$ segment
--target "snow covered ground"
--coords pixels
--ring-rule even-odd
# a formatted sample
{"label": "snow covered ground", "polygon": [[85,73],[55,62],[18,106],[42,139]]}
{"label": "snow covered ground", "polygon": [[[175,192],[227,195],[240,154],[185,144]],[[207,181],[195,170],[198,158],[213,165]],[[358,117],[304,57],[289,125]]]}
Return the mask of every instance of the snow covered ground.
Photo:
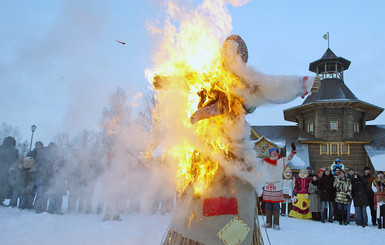
{"label": "snow covered ground", "polygon": [[[172,218],[172,214],[168,213],[164,215],[156,214],[152,215],[148,214],[122,214],[123,221],[108,221],[102,222],[103,215],[91,214],[76,214],[52,215],[47,213],[37,214],[29,210],[20,210],[15,208],[0,206],[0,244],[5,245],[65,245],[69,244],[74,245],[112,245],[128,244],[137,245],[147,245],[159,244]],[[267,229],[271,244],[310,244],[314,245],[321,244],[384,244],[385,238],[385,229],[379,229],[370,225],[365,229],[352,223],[346,226],[341,226],[336,223],[323,223],[306,220],[299,220],[285,217],[281,217],[281,231]],[[264,228],[262,230],[265,244],[269,244]],[[261,225],[263,221],[259,216]]]}

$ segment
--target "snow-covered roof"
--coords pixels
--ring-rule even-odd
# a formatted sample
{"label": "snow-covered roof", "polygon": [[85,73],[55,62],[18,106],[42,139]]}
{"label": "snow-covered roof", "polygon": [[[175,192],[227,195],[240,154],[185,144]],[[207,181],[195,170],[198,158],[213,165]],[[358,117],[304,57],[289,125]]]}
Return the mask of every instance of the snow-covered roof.
{"label": "snow-covered roof", "polygon": [[364,145],[365,149],[371,161],[375,171],[379,171],[380,170],[384,171],[385,169],[385,149],[383,148],[376,148],[370,145]]}
{"label": "snow-covered roof", "polygon": [[[288,165],[293,169],[301,169],[305,168],[310,165],[309,164],[308,145],[306,144],[298,144],[297,142],[296,147],[297,148],[296,150],[297,152],[293,159],[292,159]],[[289,153],[291,152],[291,144],[288,144],[286,148],[286,152]]]}

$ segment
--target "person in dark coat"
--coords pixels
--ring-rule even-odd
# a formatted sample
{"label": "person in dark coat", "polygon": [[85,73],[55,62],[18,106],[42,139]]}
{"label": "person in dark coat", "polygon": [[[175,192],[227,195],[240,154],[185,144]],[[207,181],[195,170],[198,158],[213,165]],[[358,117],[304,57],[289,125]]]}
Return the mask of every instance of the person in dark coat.
{"label": "person in dark coat", "polygon": [[371,212],[372,224],[375,226],[377,226],[376,217],[376,211],[374,207],[374,193],[372,189],[369,187],[371,187],[373,182],[375,179],[375,177],[371,174],[371,170],[367,165],[364,169],[364,173],[362,177],[362,179],[366,181],[368,184],[368,199],[369,207]]}
{"label": "person in dark coat", "polygon": [[369,190],[368,183],[363,179],[362,179],[360,175],[355,175],[352,181],[352,187],[353,199],[355,210],[355,221],[357,225],[361,225],[362,227],[366,227],[368,224],[368,219],[367,215],[366,208],[369,204],[368,197],[368,188]]}
{"label": "person in dark coat", "polygon": [[334,211],[333,206],[333,202],[335,194],[335,190],[333,186],[334,178],[331,174],[330,168],[326,167],[323,175],[320,179],[318,184],[318,188],[320,192],[321,206],[321,222],[325,224],[326,216],[325,209],[328,208],[329,212],[328,218],[328,222],[332,223],[333,221],[333,215]]}
{"label": "person in dark coat", "polygon": [[3,203],[5,199],[9,199],[11,196],[13,191],[9,183],[9,170],[12,164],[19,159],[19,151],[15,148],[16,146],[16,141],[13,137],[9,136],[3,140],[1,147],[0,145],[0,205],[4,205]]}
{"label": "person in dark coat", "polygon": [[[26,197],[26,203],[25,205],[27,209],[32,209],[34,208],[33,203],[35,199],[36,195],[36,188],[37,190],[36,183],[36,179],[37,169],[35,164],[28,172],[27,186],[27,190],[25,191],[29,194]],[[44,146],[43,142],[39,141],[38,140],[35,144],[35,148],[31,151],[29,151],[26,155],[26,157],[32,157],[35,161],[39,152]]]}
{"label": "person in dark coat", "polygon": [[36,213],[41,213],[47,211],[48,195],[49,186],[49,182],[51,178],[53,170],[54,154],[55,149],[54,145],[50,145],[47,147],[43,147],[39,152],[36,157],[36,162],[35,160],[36,168],[36,198],[34,206]]}
{"label": "person in dark coat", "polygon": [[33,157],[31,158],[36,159],[39,149],[43,148],[44,146],[42,142],[41,141],[37,141],[35,144],[35,148],[31,151],[29,151],[26,155],[26,157]]}

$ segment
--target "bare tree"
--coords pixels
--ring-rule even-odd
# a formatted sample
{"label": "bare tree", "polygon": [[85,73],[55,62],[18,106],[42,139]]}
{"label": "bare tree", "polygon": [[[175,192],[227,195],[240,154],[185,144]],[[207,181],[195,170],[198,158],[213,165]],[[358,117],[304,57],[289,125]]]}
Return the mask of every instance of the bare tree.
{"label": "bare tree", "polygon": [[3,122],[0,126],[0,143],[2,143],[4,139],[5,138],[9,136],[13,137],[16,141],[16,142],[20,142],[21,140],[21,134],[19,128],[9,125]]}
{"label": "bare tree", "polygon": [[22,141],[22,137],[20,131],[18,127],[15,127],[7,124],[3,122],[0,126],[0,143],[1,145],[4,139],[5,138],[9,136],[13,137],[16,141],[16,147],[19,151],[19,156],[23,156],[28,152],[29,148],[29,144],[28,140],[26,140]]}

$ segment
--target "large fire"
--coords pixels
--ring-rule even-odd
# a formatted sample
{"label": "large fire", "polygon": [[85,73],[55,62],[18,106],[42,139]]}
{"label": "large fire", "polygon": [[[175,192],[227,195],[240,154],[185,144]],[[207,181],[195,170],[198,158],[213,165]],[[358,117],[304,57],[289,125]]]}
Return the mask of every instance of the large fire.
{"label": "large fire", "polygon": [[[157,89],[156,98],[158,105],[153,116],[164,123],[166,142],[163,147],[164,154],[172,157],[178,165],[177,172],[177,187],[180,194],[190,186],[194,187],[194,195],[199,196],[206,190],[219,168],[218,157],[227,158],[232,158],[229,139],[224,131],[224,124],[235,123],[237,115],[244,112],[241,99],[230,92],[233,86],[242,86],[241,81],[223,66],[222,45],[231,30],[231,18],[227,11],[224,1],[204,1],[194,12],[188,12],[170,3],[167,11],[169,18],[163,32],[164,39],[161,43],[160,51],[154,58],[156,64],[155,68],[146,72],[147,78]],[[205,108],[206,112],[197,114],[197,110]],[[173,24],[178,20],[178,26]],[[214,20],[216,25],[211,24]]]}

